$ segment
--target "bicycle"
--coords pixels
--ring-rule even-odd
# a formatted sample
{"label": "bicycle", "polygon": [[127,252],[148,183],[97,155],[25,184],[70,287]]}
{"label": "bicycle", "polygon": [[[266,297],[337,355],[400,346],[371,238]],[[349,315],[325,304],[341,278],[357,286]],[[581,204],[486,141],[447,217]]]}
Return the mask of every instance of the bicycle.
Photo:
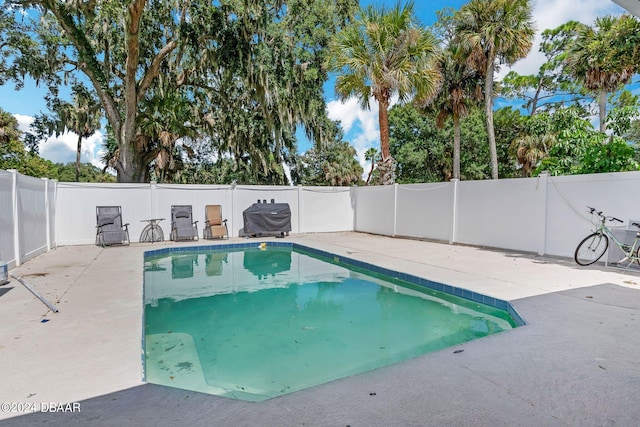
{"label": "bicycle", "polygon": [[142,220],[141,222],[150,222],[143,229],[141,233],[139,241],[140,243],[147,242],[155,242],[164,241],[164,234],[162,229],[159,225],[160,220],[161,222],[165,218],[159,218],[155,219]]}
{"label": "bicycle", "polygon": [[[578,245],[575,251],[574,258],[577,264],[583,266],[587,266],[595,263],[602,257],[609,247],[609,239],[623,252],[624,256],[617,264],[625,261],[640,263],[640,223],[631,223],[631,225],[639,229],[632,244],[627,244],[620,241],[606,225],[606,221],[623,223],[623,221],[615,217],[603,215],[602,211],[598,211],[594,208],[587,206],[589,212],[592,216],[591,221],[595,227],[592,233],[585,237]],[[594,222],[594,215],[596,218]]]}

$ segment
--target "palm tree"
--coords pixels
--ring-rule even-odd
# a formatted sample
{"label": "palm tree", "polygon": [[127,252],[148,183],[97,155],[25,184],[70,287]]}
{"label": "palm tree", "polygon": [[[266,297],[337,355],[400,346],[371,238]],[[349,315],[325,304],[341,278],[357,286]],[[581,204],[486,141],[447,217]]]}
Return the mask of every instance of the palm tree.
{"label": "palm tree", "polygon": [[585,88],[597,94],[599,107],[599,128],[602,133],[606,132],[606,106],[608,93],[615,91],[622,85],[628,83],[638,68],[636,55],[625,55],[624,51],[616,49],[616,43],[622,40],[622,49],[626,47],[625,41],[630,40],[626,35],[637,35],[640,30],[640,22],[629,15],[623,15],[618,18],[609,16],[596,19],[594,28],[583,24],[578,27],[576,38],[567,50],[566,64],[571,74],[581,82]]}
{"label": "palm tree", "polygon": [[526,135],[514,140],[511,147],[512,151],[515,151],[516,158],[522,167],[521,169],[522,177],[529,177],[538,163],[548,155],[549,149],[556,143],[556,138],[553,134],[549,133],[548,134],[538,135]]}
{"label": "palm tree", "polygon": [[490,149],[492,172],[492,179],[498,179],[498,168],[497,153],[493,120],[493,83],[494,73],[501,63],[509,65],[526,56],[531,49],[534,33],[532,18],[532,7],[529,0],[472,0],[461,8],[454,18],[456,38],[467,53],[470,61],[485,78],[484,96],[487,130]]}
{"label": "palm tree", "polygon": [[339,73],[335,88],[338,95],[343,101],[353,96],[359,97],[362,108],[370,109],[370,96],[379,103],[379,118],[381,159],[379,165],[383,184],[391,184],[394,180],[394,162],[390,155],[388,112],[392,96],[396,94],[401,102],[405,102],[415,96],[425,97],[434,96],[439,86],[439,76],[433,62],[437,55],[438,48],[436,40],[430,32],[417,24],[413,11],[413,2],[409,2],[403,8],[399,2],[390,10],[380,7],[369,6],[360,12],[353,24],[344,28],[330,42],[327,64],[328,69]]}
{"label": "palm tree", "polygon": [[78,183],[80,174],[80,159],[81,155],[82,139],[92,136],[100,126],[101,110],[101,106],[84,86],[80,84],[75,84],[72,89],[73,95],[73,99],[72,103],[60,103],[57,113],[59,120],[56,125],[57,129],[56,134],[62,133],[63,129],[74,132],[78,135],[76,159],[76,166],[75,179]]}
{"label": "palm tree", "polygon": [[470,67],[464,56],[464,50],[459,46],[451,43],[437,63],[442,77],[442,86],[436,98],[426,106],[422,106],[423,110],[436,112],[436,124],[439,128],[443,127],[447,119],[451,116],[454,126],[453,163],[453,179],[460,179],[460,157],[461,131],[460,120],[468,115],[470,106],[482,98],[480,80],[480,76],[474,68]]}
{"label": "palm tree", "polygon": [[333,186],[346,186],[356,184],[361,181],[363,169],[355,157],[357,152],[348,142],[334,142],[332,147],[321,167],[324,174],[325,183],[326,182]]}
{"label": "palm tree", "polygon": [[364,155],[366,161],[370,161],[371,163],[371,168],[368,174],[365,185],[369,185],[371,177],[375,167],[375,163],[377,159],[378,155],[378,151],[375,147],[371,147],[366,150],[366,151]]}

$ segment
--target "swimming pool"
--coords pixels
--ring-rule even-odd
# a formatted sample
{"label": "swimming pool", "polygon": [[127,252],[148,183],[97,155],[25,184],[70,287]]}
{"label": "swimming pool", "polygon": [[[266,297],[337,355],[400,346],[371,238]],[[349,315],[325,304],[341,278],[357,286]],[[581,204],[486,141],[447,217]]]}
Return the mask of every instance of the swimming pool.
{"label": "swimming pool", "polygon": [[260,249],[257,243],[225,245],[210,247],[163,249],[146,253],[144,285],[145,323],[144,337],[145,375],[148,382],[251,401],[258,401],[394,363],[518,326],[523,322],[508,303],[467,291],[287,242],[270,242]]}

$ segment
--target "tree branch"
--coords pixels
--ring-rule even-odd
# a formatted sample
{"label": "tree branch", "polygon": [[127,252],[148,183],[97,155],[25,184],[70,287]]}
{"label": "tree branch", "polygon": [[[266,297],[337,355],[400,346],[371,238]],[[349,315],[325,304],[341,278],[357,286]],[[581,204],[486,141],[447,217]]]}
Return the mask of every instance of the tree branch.
{"label": "tree branch", "polygon": [[146,92],[150,86],[154,78],[158,75],[160,66],[163,60],[178,46],[177,42],[174,40],[165,45],[158,53],[154,58],[151,64],[139,86],[137,97],[138,102],[143,98]]}
{"label": "tree branch", "polygon": [[[138,102],[142,99],[153,81],[157,76],[163,60],[174,50],[179,46],[176,40],[172,40],[163,47],[153,59],[150,67],[147,71],[140,84],[138,91]],[[187,12],[190,2],[185,0],[181,12],[178,27],[186,21]],[[182,52],[180,52],[178,59],[178,64],[181,60]]]}
{"label": "tree branch", "polygon": [[42,6],[53,13],[59,24],[63,29],[76,49],[80,58],[80,62],[75,65],[87,76],[92,83],[97,95],[105,109],[105,114],[115,131],[119,131],[121,124],[115,103],[110,94],[106,91],[107,85],[99,67],[96,55],[89,42],[86,38],[83,32],[79,30],[66,10],[64,6],[51,1],[43,1]]}

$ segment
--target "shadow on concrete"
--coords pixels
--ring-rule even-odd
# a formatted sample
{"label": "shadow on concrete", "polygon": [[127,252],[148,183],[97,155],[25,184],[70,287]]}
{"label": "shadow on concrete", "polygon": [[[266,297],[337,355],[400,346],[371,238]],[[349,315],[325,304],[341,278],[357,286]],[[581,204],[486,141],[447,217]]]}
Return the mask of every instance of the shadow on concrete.
{"label": "shadow on concrete", "polygon": [[609,284],[604,284],[516,300],[512,302],[528,325],[386,367],[258,403],[251,403],[148,384],[80,402],[81,413],[32,413],[0,422],[4,426],[35,426],[39,425],[68,426],[296,426],[504,426],[567,426],[640,425],[640,361],[640,290]]}
{"label": "shadow on concrete", "polygon": [[13,289],[13,287],[9,287],[3,286],[1,287],[0,288],[0,297],[1,297],[7,293],[11,290]]}
{"label": "shadow on concrete", "polygon": [[[531,260],[534,264],[555,265],[578,270],[615,271],[621,273],[629,273],[630,276],[634,276],[640,279],[640,271],[637,264],[623,264],[619,266],[614,264],[605,265],[606,253],[599,262],[589,266],[581,266],[576,263],[573,258],[568,258],[549,255],[539,255],[527,252],[507,251],[496,249],[495,253],[502,253],[506,258],[521,259],[526,259]],[[484,249],[482,250],[495,251],[491,249]]]}

